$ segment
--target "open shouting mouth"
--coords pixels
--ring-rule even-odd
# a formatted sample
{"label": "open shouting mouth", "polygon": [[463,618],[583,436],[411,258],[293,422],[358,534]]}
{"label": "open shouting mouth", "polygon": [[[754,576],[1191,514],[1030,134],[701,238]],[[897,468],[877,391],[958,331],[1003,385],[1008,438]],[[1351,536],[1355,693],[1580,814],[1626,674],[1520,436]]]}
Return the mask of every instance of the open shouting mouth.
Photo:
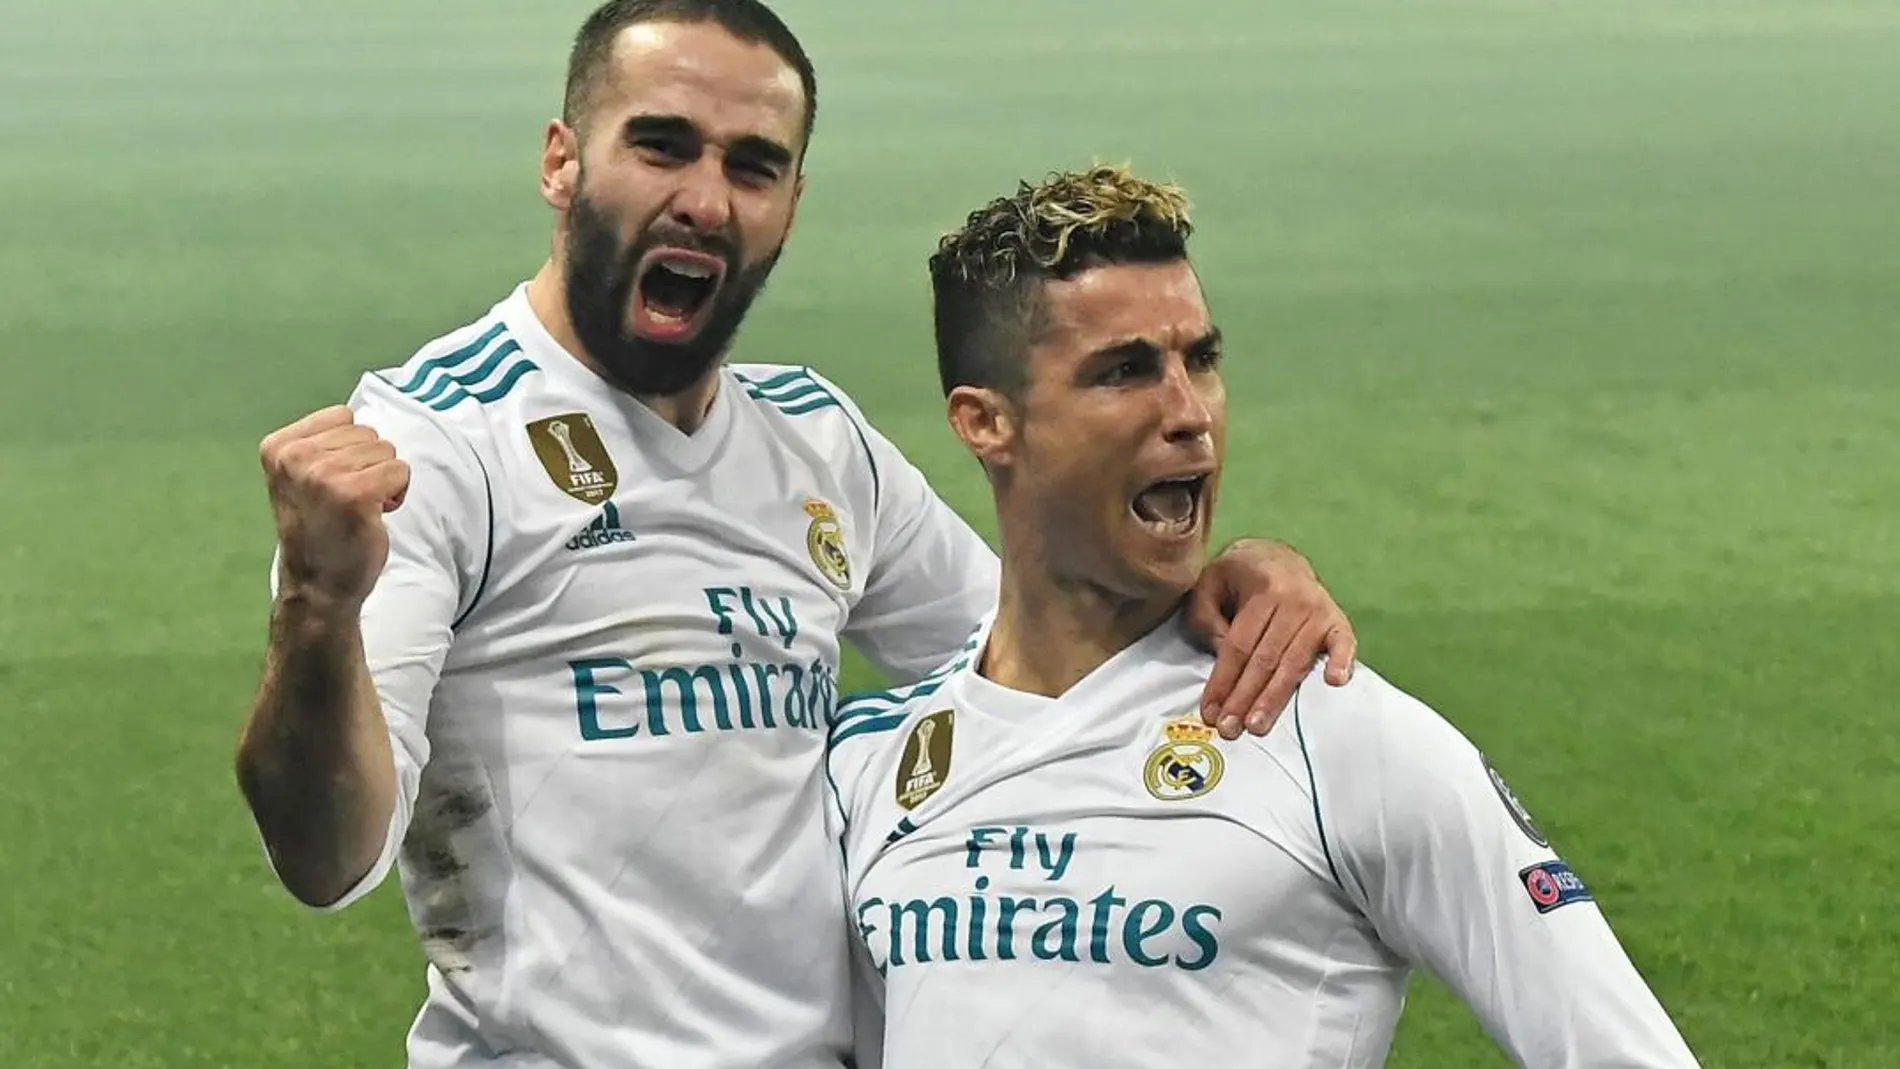
{"label": "open shouting mouth", "polygon": [[1149,484],[1132,496],[1130,510],[1138,521],[1153,534],[1166,538],[1190,537],[1197,533],[1208,513],[1206,497],[1211,472],[1201,472],[1167,477]]}
{"label": "open shouting mouth", "polygon": [[683,342],[692,338],[708,319],[726,272],[726,261],[714,255],[676,247],[661,247],[646,254],[638,265],[636,277],[633,326],[637,334],[650,340],[665,343]]}

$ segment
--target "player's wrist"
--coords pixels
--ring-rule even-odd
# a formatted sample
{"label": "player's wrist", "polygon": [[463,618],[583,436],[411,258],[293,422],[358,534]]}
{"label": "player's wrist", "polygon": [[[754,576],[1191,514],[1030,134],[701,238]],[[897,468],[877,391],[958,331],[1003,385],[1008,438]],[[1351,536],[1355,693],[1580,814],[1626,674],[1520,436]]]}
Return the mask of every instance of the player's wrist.
{"label": "player's wrist", "polygon": [[303,635],[319,634],[356,629],[365,598],[339,594],[306,584],[286,583],[280,589],[276,599],[275,612],[280,630]]}

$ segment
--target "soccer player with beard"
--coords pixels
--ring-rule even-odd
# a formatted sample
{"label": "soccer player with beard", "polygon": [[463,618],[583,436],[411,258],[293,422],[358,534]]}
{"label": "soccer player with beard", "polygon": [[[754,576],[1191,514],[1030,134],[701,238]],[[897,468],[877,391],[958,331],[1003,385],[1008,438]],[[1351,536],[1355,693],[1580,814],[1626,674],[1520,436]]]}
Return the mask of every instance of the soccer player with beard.
{"label": "soccer player with beard", "polygon": [[[847,935],[835,845],[825,837],[822,753],[845,639],[896,680],[915,680],[955,655],[997,589],[996,558],[835,385],[803,366],[728,365],[723,356],[791,230],[816,103],[812,69],[794,36],[757,0],[632,0],[600,8],[576,37],[562,118],[547,127],[540,190],[557,214],[550,257],[538,272],[477,320],[426,345],[405,364],[363,376],[350,401],[274,432],[261,446],[279,538],[267,663],[237,755],[237,774],[280,880],[304,903],[336,910],[363,896],[396,865],[427,962],[428,993],[408,1040],[412,1067],[838,1067],[849,1046]],[[1197,635],[1228,650],[1229,678],[1207,690],[1223,715],[1279,705],[1325,644],[1337,664],[1351,660],[1351,631],[1297,554],[1254,546],[1226,555],[1206,585]]]}
{"label": "soccer player with beard", "polygon": [[940,370],[951,424],[990,477],[1003,547],[1000,598],[963,657],[918,685],[843,703],[827,754],[866,980],[888,1009],[881,1062],[888,1069],[1158,1066],[1371,1069],[1384,1063],[1412,966],[1428,967],[1461,995],[1515,1064],[1533,1069],[1694,1069],[1696,1061],[1590,898],[1477,748],[1433,711],[1363,667],[1344,688],[1306,680],[1277,730],[1223,743],[1191,711],[1213,665],[1170,624],[1199,577],[1223,471],[1225,418],[1222,345],[1185,246],[1191,229],[1182,193],[1113,167],[1058,175],[980,208],[931,258]]}

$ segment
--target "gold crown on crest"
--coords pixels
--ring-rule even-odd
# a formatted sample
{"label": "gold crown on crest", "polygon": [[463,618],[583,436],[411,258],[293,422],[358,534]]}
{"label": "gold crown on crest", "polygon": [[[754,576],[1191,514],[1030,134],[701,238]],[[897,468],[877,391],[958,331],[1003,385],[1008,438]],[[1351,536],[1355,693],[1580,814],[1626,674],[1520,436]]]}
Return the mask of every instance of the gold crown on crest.
{"label": "gold crown on crest", "polygon": [[1176,743],[1187,742],[1208,742],[1214,738],[1216,732],[1206,725],[1197,717],[1185,717],[1167,723],[1164,727],[1164,733],[1168,741]]}
{"label": "gold crown on crest", "polygon": [[829,519],[835,519],[835,510],[828,502],[818,499],[808,499],[804,504],[804,510],[813,518],[818,520]]}

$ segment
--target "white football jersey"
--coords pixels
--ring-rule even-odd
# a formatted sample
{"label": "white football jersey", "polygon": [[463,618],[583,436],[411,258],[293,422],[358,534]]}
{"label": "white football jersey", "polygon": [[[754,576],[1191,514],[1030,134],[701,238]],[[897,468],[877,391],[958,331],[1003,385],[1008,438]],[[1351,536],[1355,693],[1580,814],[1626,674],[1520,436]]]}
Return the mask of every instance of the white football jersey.
{"label": "white football jersey", "polygon": [[392,553],[362,614],[365,648],[393,741],[401,791],[382,860],[334,909],[365,894],[398,862],[409,911],[428,960],[429,993],[408,1041],[415,1069],[483,1065],[664,1069],[835,1069],[850,1050],[848,946],[835,845],[826,833],[822,748],[835,707],[841,636],[894,678],[916,679],[954,654],[996,594],[994,554],[836,387],[805,367],[729,366],[703,426],[688,436],[592,373],[554,342],[528,306],[525,284],[480,320],[425,347],[405,365],[363,376],[349,406],[393,444],[414,471],[406,501],[387,517]]}
{"label": "white football jersey", "polygon": [[1347,687],[1329,687],[1317,668],[1272,733],[1226,742],[1201,724],[1197,702],[1212,665],[1171,620],[1054,700],[1007,690],[975,673],[977,640],[945,670],[912,687],[844,702],[828,750],[863,979],[881,997],[885,1069],[1031,1069],[1167,1065],[1336,1069],[1383,1065],[1414,963],[1447,980],[1516,1063],[1538,1069],[1680,1069],[1696,1062],[1589,896],[1476,748],[1449,723],[1360,664]]}

